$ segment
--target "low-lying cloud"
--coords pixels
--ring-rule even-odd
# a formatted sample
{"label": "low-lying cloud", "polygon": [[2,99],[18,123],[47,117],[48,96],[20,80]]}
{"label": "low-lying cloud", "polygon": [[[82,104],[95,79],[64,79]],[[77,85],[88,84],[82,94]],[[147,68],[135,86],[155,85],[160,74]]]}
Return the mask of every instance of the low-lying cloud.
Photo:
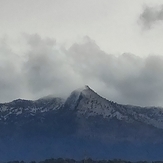
{"label": "low-lying cloud", "polygon": [[143,11],[139,18],[140,20],[140,21],[145,29],[149,29],[155,25],[156,25],[163,22],[163,5],[155,7],[153,7],[146,6]]}
{"label": "low-lying cloud", "polygon": [[1,44],[0,51],[0,96],[1,102],[8,101],[18,98],[36,99],[51,94],[58,96],[65,97],[69,95],[71,91],[84,85],[88,85],[97,92],[109,99],[120,103],[147,106],[152,105],[163,106],[162,96],[163,98],[163,75],[162,77],[163,69],[163,56],[149,56],[145,58],[141,58],[133,54],[125,53],[119,56],[116,56],[112,54],[108,54],[101,50],[99,46],[93,40],[88,37],[84,38],[82,43],[74,43],[71,47],[67,49],[64,47],[59,45],[54,39],[46,38],[42,38],[37,34],[35,35],[25,35],[26,47],[27,47],[23,55],[16,54],[9,44]]}

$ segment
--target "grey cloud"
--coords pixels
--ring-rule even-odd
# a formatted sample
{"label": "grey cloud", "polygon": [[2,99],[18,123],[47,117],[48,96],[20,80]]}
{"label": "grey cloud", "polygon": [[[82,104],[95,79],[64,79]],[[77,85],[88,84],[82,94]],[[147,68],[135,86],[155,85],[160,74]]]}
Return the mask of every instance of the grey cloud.
{"label": "grey cloud", "polygon": [[163,87],[161,83],[163,82],[162,71],[163,73],[163,67],[162,63],[163,61],[163,57],[159,56],[150,56],[143,60],[143,65],[138,74],[133,76],[132,79],[129,75],[124,81],[118,83],[117,87],[120,91],[122,95],[121,97],[123,101],[126,97],[128,97],[129,103],[135,103],[135,101],[139,101],[139,105],[162,105],[161,99],[163,94]]}
{"label": "grey cloud", "polygon": [[140,16],[140,18],[139,16],[140,21],[145,29],[149,29],[154,25],[158,23],[163,21],[163,5],[162,5],[158,7],[150,7],[146,6],[144,9],[144,10]]}
{"label": "grey cloud", "polygon": [[29,35],[27,41],[30,46],[29,50],[26,55],[28,56],[28,61],[24,64],[23,69],[27,83],[28,83],[28,88],[33,95],[34,93],[37,97],[46,95],[47,94],[53,94],[59,96],[67,96],[76,84],[72,79],[78,79],[78,75],[75,74],[72,67],[71,67],[69,59],[60,49],[58,49],[54,40],[48,38],[44,39],[37,35],[31,35],[30,37]]}
{"label": "grey cloud", "polygon": [[42,39],[38,34],[28,35],[29,34],[24,34],[24,36],[27,40],[27,42],[31,47],[36,48],[38,47],[39,49],[41,46],[45,46],[43,47],[48,46],[50,47],[56,45],[56,40],[49,38]]}
{"label": "grey cloud", "polygon": [[20,62],[21,62],[19,57],[15,54],[13,52],[8,46],[4,40],[2,39],[0,44],[0,100],[3,101],[10,100],[14,98],[15,98],[15,93],[17,98],[18,97],[22,95],[21,92],[23,89],[22,84],[21,86],[22,80],[21,75],[19,69]]}
{"label": "grey cloud", "polygon": [[0,48],[1,56],[0,67],[1,65],[0,74],[0,92],[1,101],[7,101],[19,97],[31,98],[34,99],[51,94],[58,96],[66,97],[72,90],[87,84],[92,88],[103,96],[109,99],[121,103],[126,104],[143,105],[141,106],[158,105],[163,106],[163,103],[161,97],[163,97],[163,75],[162,77],[163,69],[163,56],[149,56],[144,59],[129,53],[125,53],[119,56],[108,54],[101,50],[94,40],[92,40],[88,37],[84,38],[83,42],[79,43],[75,43],[68,49],[60,46],[54,39],[46,38],[42,38],[38,35],[25,35],[28,49],[21,59],[7,46],[3,46]]}
{"label": "grey cloud", "polygon": [[[76,57],[72,57],[77,60],[74,62],[76,70],[86,78],[89,83],[94,84],[93,80],[97,80],[99,85],[93,85],[101,94],[108,98],[121,103],[127,104],[144,105],[142,106],[151,105],[163,105],[161,98],[163,95],[163,84],[162,86],[163,79],[162,75],[163,71],[163,56],[149,56],[146,58],[141,58],[132,54],[127,53],[123,54],[118,57],[111,55],[105,53],[105,52],[101,51],[99,47],[92,41],[90,40],[86,43],[81,45],[75,44],[70,50],[71,54],[75,53]],[[105,86],[101,87],[100,88],[100,84]],[[86,50],[84,53],[84,48]]]}

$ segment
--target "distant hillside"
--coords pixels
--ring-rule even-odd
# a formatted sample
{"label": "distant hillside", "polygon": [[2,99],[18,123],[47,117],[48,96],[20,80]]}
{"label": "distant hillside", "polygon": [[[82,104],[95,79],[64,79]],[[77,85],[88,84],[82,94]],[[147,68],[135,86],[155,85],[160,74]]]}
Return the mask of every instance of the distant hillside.
{"label": "distant hillside", "polygon": [[67,99],[65,100],[61,98],[47,97],[34,101],[18,99],[8,103],[0,104],[0,157],[1,161],[20,160],[30,161],[34,158],[37,160],[41,160],[53,157],[70,158],[79,160],[88,157],[95,159],[111,159],[118,158],[135,161],[142,160],[152,161],[163,160],[163,109],[155,107],[143,107],[123,105],[108,100],[100,96],[88,86],[83,87],[83,88],[73,91]]}

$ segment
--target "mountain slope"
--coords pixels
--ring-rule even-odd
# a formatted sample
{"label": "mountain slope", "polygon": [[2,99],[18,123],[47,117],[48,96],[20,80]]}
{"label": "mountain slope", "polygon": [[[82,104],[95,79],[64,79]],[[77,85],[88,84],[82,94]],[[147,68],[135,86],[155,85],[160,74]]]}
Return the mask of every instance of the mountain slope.
{"label": "mountain slope", "polygon": [[70,96],[65,103],[69,109],[76,109],[78,115],[84,115],[88,117],[95,116],[101,116],[104,118],[108,119],[117,118],[118,120],[122,120],[127,122],[129,123],[133,123],[137,121],[140,122],[151,125],[155,127],[163,129],[163,108],[149,107],[141,107],[125,105],[121,105],[103,98],[96,93],[87,86],[85,88],[78,90],[73,91]]}
{"label": "mountain slope", "polygon": [[162,108],[150,107],[142,107],[123,105],[118,104],[101,97],[88,86],[85,87],[72,92],[66,100],[59,98],[48,97],[33,101],[19,99],[9,103],[0,104],[0,157],[2,161],[17,159],[24,159],[28,160],[35,159],[43,159],[49,157],[66,157],[79,159],[84,157],[86,155],[93,158],[106,159],[117,158],[135,160],[143,159],[144,160],[156,160],[163,159],[163,154],[159,151],[163,151],[163,112]]}

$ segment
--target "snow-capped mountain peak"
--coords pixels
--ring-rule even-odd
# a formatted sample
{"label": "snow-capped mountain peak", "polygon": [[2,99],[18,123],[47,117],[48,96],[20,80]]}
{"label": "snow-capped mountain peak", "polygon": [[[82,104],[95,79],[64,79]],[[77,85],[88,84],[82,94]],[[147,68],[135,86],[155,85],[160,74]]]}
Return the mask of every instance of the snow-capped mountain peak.
{"label": "snow-capped mountain peak", "polygon": [[157,108],[146,108],[134,106],[121,105],[114,102],[108,100],[102,97],[92,90],[89,86],[85,86],[84,88],[81,88],[74,91],[71,94],[67,99],[64,105],[64,109],[76,110],[78,116],[92,117],[97,116],[101,116],[104,118],[110,119],[115,118],[119,120],[122,120],[128,123],[132,123],[137,122],[143,123],[154,126],[155,127],[163,129],[163,116],[162,118],[163,113],[163,109]]}
{"label": "snow-capped mountain peak", "polygon": [[34,116],[38,114],[36,113],[43,114],[51,111],[55,111],[60,109],[73,110],[79,116],[83,116],[87,118],[99,116],[109,120],[110,119],[116,118],[117,120],[124,121],[128,123],[132,123],[137,122],[143,123],[154,126],[155,127],[163,129],[163,109],[161,108],[154,107],[150,108],[146,107],[146,108],[134,106],[122,105],[116,103],[108,100],[104,98],[99,95],[88,86],[87,85],[82,88],[74,90],[67,99],[66,101],[61,98],[56,98],[49,96],[39,99],[35,101],[18,99],[13,101],[9,103],[0,104],[0,120],[5,120],[5,121],[11,117],[16,116]]}
{"label": "snow-capped mountain peak", "polygon": [[116,110],[115,106],[116,104],[101,97],[88,86],[84,86],[86,87],[78,89],[74,91],[73,91],[66,101],[65,106],[65,108],[67,108],[71,110],[76,110],[78,115],[84,115],[88,117],[91,116],[103,116],[104,118],[109,117],[117,117],[121,119],[126,118],[121,113]]}
{"label": "snow-capped mountain peak", "polygon": [[74,90],[67,99],[65,103],[65,107],[71,109],[69,110],[73,110],[77,108],[79,103],[84,99],[89,99],[89,100],[93,98],[94,99],[96,99],[100,97],[98,94],[93,91],[90,87],[86,85],[86,86],[83,87],[78,89]]}
{"label": "snow-capped mountain peak", "polygon": [[85,86],[77,89],[72,92],[70,96],[75,95],[80,96],[78,95],[82,95],[80,94],[87,96],[91,94],[96,93],[87,85],[85,85]]}
{"label": "snow-capped mountain peak", "polygon": [[87,85],[83,86],[85,87],[81,87],[75,90],[76,91],[81,92],[85,90],[89,90],[91,88]]}

